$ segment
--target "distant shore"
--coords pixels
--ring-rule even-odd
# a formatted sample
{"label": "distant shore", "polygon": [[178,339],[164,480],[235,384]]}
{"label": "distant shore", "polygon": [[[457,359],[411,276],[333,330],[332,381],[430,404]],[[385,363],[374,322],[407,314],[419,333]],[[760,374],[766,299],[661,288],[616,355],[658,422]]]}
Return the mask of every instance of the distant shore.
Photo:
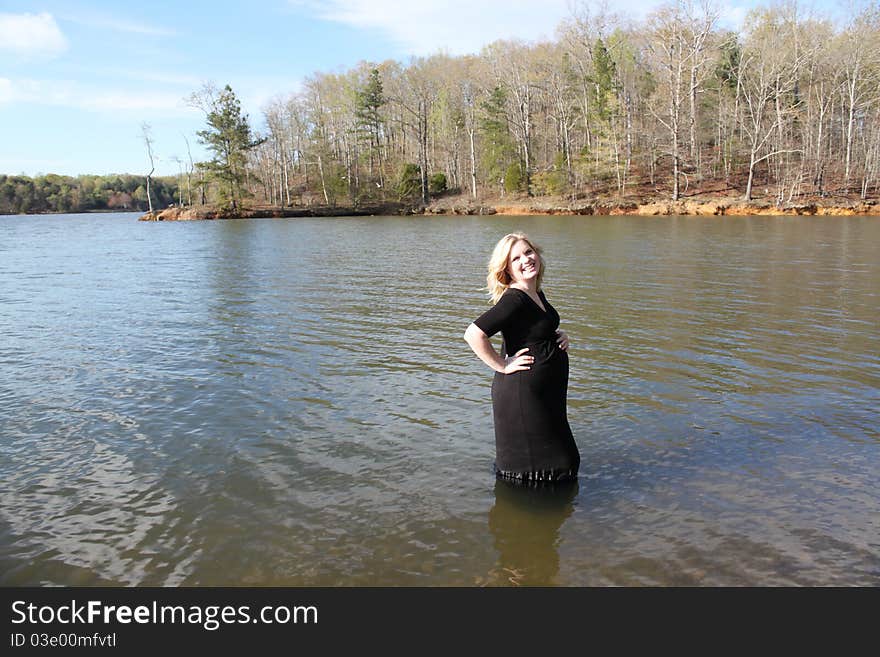
{"label": "distant shore", "polygon": [[502,215],[515,216],[530,215],[665,216],[676,215],[721,216],[776,215],[837,216],[880,215],[880,207],[874,200],[864,201],[857,199],[813,199],[781,206],[764,200],[745,201],[740,198],[714,195],[703,195],[678,200],[645,199],[621,201],[595,199],[574,201],[564,199],[519,197],[490,199],[479,201],[459,196],[441,198],[425,206],[394,202],[357,205],[320,205],[281,207],[275,206],[248,206],[236,212],[227,212],[213,206],[173,207],[141,215],[140,221],[183,221],[240,218],[367,216],[392,215]]}
{"label": "distant shore", "polygon": [[143,209],[101,209],[97,209],[70,211],[58,211],[20,212],[0,213],[0,216],[5,216],[9,217],[16,216],[51,216],[75,214],[132,214],[143,215]]}

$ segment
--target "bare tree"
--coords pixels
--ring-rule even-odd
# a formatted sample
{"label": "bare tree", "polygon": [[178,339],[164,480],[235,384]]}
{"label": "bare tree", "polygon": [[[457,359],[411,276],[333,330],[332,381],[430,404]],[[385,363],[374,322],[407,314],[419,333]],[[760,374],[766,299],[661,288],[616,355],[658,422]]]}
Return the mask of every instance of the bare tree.
{"label": "bare tree", "polygon": [[401,112],[399,119],[402,128],[415,132],[417,147],[420,184],[422,203],[429,203],[428,176],[428,121],[432,106],[437,96],[437,86],[435,77],[432,73],[432,68],[437,63],[425,58],[416,58],[397,80],[397,84],[392,86],[388,96],[391,101]]}
{"label": "bare tree", "polygon": [[695,154],[696,146],[695,128],[696,96],[700,82],[700,72],[705,65],[704,46],[717,18],[717,12],[706,4],[697,13],[691,2],[683,0],[673,0],[654,13],[650,19],[648,48],[655,55],[663,85],[659,92],[665,95],[665,111],[662,115],[651,108],[652,114],[666,128],[669,138],[673,169],[673,183],[672,200],[680,199],[679,182],[682,170],[680,136],[683,120],[683,105],[685,92],[691,103],[690,125],[691,131],[691,153]]}
{"label": "bare tree", "polygon": [[871,105],[878,102],[878,81],[877,68],[880,63],[880,53],[878,53],[878,31],[880,31],[880,7],[873,3],[855,17],[841,36],[840,51],[842,58],[843,93],[846,110],[845,126],[844,188],[848,191],[850,183],[857,117]]}
{"label": "bare tree", "polygon": [[487,52],[495,77],[503,83],[508,92],[508,118],[519,147],[524,176],[524,185],[527,195],[531,193],[533,118],[533,98],[535,90],[535,73],[528,48],[519,42],[504,42],[498,41],[487,47]]}
{"label": "bare tree", "polygon": [[782,45],[791,42],[793,25],[780,10],[774,9],[755,13],[744,46],[740,70],[744,117],[742,125],[746,137],[749,156],[748,177],[744,194],[745,200],[751,200],[756,167],[760,163],[772,157],[783,154],[801,152],[800,148],[790,148],[779,140],[774,143],[771,139],[783,132],[786,122],[793,118],[800,108],[801,99],[793,94],[798,82],[798,76],[804,55]]}
{"label": "bare tree", "polygon": [[831,137],[834,103],[838,98],[842,82],[836,62],[837,50],[831,23],[816,23],[810,34],[817,46],[806,65],[804,85],[806,118],[801,139],[807,166],[810,170],[812,186],[820,196],[824,195],[828,163],[831,155]]}
{"label": "bare tree", "polygon": [[191,206],[193,204],[192,197],[192,177],[195,167],[188,138],[184,134],[183,136],[187,150],[188,162],[186,178],[187,182],[187,204]]}
{"label": "bare tree", "polygon": [[142,139],[145,145],[151,168],[149,172],[146,176],[146,192],[150,215],[154,212],[151,195],[151,178],[155,170],[153,146],[154,141],[152,137],[152,132],[150,124],[144,122],[141,126]]}
{"label": "bare tree", "polygon": [[465,128],[468,136],[470,169],[470,180],[471,198],[477,199],[477,178],[476,143],[475,137],[477,124],[476,113],[477,102],[475,86],[468,80],[463,81],[461,90],[464,106]]}
{"label": "bare tree", "polygon": [[183,160],[179,156],[175,155],[169,158],[173,162],[175,162],[178,166],[178,203],[179,207],[184,207],[183,198],[183,191],[184,187],[183,182]]}

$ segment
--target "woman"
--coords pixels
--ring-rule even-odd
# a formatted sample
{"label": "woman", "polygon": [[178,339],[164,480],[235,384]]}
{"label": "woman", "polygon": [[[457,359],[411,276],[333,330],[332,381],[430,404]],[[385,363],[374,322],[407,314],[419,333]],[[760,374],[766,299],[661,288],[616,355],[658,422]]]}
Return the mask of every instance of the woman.
{"label": "woman", "polygon": [[[566,400],[569,364],[567,351],[569,344],[568,336],[559,329],[559,315],[547,300],[541,288],[545,264],[540,250],[524,233],[512,233],[501,239],[493,251],[488,268],[487,284],[494,306],[468,326],[464,338],[479,358],[496,372],[492,387],[493,410],[496,444],[495,472],[499,477],[527,482],[564,480],[577,477],[580,458],[567,418]],[[500,330],[503,338],[501,356],[491,344],[489,338]]]}

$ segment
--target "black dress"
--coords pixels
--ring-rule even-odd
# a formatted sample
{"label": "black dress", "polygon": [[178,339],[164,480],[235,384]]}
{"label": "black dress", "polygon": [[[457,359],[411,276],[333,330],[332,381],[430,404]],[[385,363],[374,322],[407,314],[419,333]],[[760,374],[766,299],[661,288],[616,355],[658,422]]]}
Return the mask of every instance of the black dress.
{"label": "black dress", "polygon": [[496,373],[492,385],[493,412],[496,444],[495,471],[499,476],[527,481],[554,481],[576,477],[581,459],[568,422],[566,401],[569,367],[568,354],[558,346],[556,330],[559,325],[559,316],[542,292],[538,293],[546,311],[542,310],[524,291],[509,287],[496,304],[473,322],[488,336],[502,332],[502,354],[512,355],[526,346],[534,360],[529,369],[510,374]]}

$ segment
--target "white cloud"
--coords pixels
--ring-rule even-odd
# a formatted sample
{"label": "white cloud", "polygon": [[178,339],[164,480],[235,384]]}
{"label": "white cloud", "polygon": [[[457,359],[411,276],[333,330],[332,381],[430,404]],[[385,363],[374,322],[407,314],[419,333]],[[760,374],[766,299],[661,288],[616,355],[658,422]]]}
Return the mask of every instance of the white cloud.
{"label": "white cloud", "polygon": [[53,57],[67,50],[67,41],[59,28],[52,15],[44,12],[39,14],[18,14],[0,13],[0,52],[4,51],[26,57]]}
{"label": "white cloud", "polygon": [[97,29],[151,36],[176,36],[177,32],[169,29],[101,13],[91,12],[84,13],[80,11],[75,14],[58,15],[61,20]]}
{"label": "white cloud", "polygon": [[185,105],[181,94],[168,92],[162,93],[123,89],[109,91],[103,88],[94,88],[71,81],[57,80],[12,80],[0,77],[0,106],[14,103],[25,104],[34,104],[82,110],[101,113],[140,112],[148,112],[152,115],[159,114],[171,116],[193,115],[194,110]]}
{"label": "white cloud", "polygon": [[569,14],[570,0],[447,0],[443,2],[419,2],[412,0],[329,0],[322,2],[295,0],[293,4],[305,8],[320,18],[360,28],[377,30],[385,34],[409,54],[426,55],[442,50],[454,55],[478,52],[485,45],[499,39],[519,39],[530,41],[552,37],[559,22]]}
{"label": "white cloud", "polygon": [[[376,30],[392,40],[407,54],[428,55],[442,50],[454,55],[479,52],[483,46],[500,39],[520,39],[526,41],[553,38],[559,23],[571,16],[572,11],[608,12],[640,22],[666,0],[629,0],[624,8],[609,0],[305,0],[288,0],[289,4],[316,17],[361,29]],[[748,12],[761,1],[757,0],[717,0],[715,5],[719,11],[718,27],[739,30]]]}

